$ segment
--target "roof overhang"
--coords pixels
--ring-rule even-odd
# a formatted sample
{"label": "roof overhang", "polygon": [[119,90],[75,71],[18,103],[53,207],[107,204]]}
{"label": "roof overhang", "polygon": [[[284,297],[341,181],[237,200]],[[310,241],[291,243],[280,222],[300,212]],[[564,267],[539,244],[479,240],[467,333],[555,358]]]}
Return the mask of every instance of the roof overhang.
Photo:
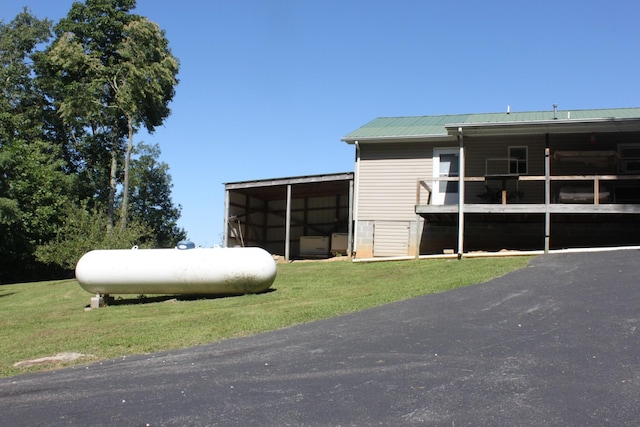
{"label": "roof overhang", "polygon": [[288,185],[292,187],[295,198],[318,197],[339,194],[348,192],[349,184],[354,178],[354,172],[345,172],[341,173],[304,176],[248,181],[224,183],[226,191],[238,193],[264,200],[285,200]]}
{"label": "roof overhang", "polygon": [[400,143],[404,142],[408,143],[413,142],[419,142],[432,141],[430,142],[449,141],[456,139],[450,134],[423,134],[421,135],[386,136],[378,137],[345,137],[340,140],[349,144],[372,143]]}
{"label": "roof overhang", "polygon": [[342,173],[315,175],[293,177],[247,181],[224,183],[226,189],[237,189],[263,187],[267,187],[285,185],[305,184],[345,180],[353,179],[355,173],[351,172],[344,172]]}
{"label": "roof overhang", "polygon": [[600,119],[559,119],[539,121],[515,122],[473,123],[454,123],[446,125],[447,132],[451,136],[457,136],[462,129],[463,135],[476,136],[493,136],[516,135],[547,134],[559,134],[605,132],[636,132],[640,131],[640,118],[602,118]]}

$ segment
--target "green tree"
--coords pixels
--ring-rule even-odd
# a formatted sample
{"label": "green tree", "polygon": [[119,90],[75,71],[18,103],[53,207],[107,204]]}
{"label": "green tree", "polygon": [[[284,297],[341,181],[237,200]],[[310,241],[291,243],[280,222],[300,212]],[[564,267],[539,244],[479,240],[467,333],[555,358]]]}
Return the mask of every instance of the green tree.
{"label": "green tree", "polygon": [[135,150],[136,158],[131,161],[131,184],[132,189],[131,200],[130,218],[146,223],[153,232],[153,247],[173,247],[181,240],[186,239],[186,232],[177,226],[177,221],[180,216],[181,207],[173,204],[171,199],[172,177],[168,172],[169,167],[166,163],[158,161],[161,152],[158,145],[147,145],[143,143],[139,143]]}
{"label": "green tree", "polygon": [[50,35],[51,22],[38,19],[25,10],[8,24],[0,23],[0,132],[0,251],[3,255],[0,259],[0,276],[16,275],[18,267],[26,272],[34,267],[34,252],[37,243],[48,240],[54,236],[62,219],[61,209],[69,202],[72,180],[65,172],[65,163],[60,147],[48,142],[44,122],[48,104],[34,77],[34,66],[33,59],[38,45],[47,41]]}
{"label": "green tree", "polygon": [[145,18],[129,13],[135,6],[135,0],[87,0],[85,4],[75,2],[67,17],[53,28],[57,37],[49,51],[49,59],[54,67],[52,71],[62,82],[61,98],[58,104],[60,114],[68,127],[81,123],[85,129],[89,129],[94,149],[106,153],[95,157],[102,159],[109,158],[109,192],[107,209],[110,225],[114,225],[116,188],[120,182],[123,187],[120,220],[124,229],[128,218],[129,190],[129,167],[135,134],[142,125],[150,132],[163,123],[170,112],[168,105],[174,96],[177,83],[178,61],[171,53],[163,31],[155,24]]}
{"label": "green tree", "polygon": [[[151,247],[172,245],[185,233],[175,225],[181,209],[172,205],[170,197],[171,180],[167,164],[156,162],[160,151],[155,147],[132,159],[135,133],[142,127],[152,133],[170,113],[168,106],[174,95],[174,88],[177,83],[178,61],[172,56],[162,30],[155,24],[131,12],[136,0],[88,0],[73,4],[67,16],[54,27],[55,42],[47,47],[52,27],[50,21],[37,19],[26,9],[7,25],[0,21],[0,202],[0,282],[24,272],[33,272],[42,267],[42,263],[72,268],[81,254],[93,248],[123,248],[138,244]],[[113,227],[119,211],[122,227]],[[135,204],[134,212],[129,212],[129,203]]]}
{"label": "green tree", "polygon": [[107,232],[108,216],[97,208],[90,208],[83,202],[80,206],[69,205],[65,212],[65,220],[54,239],[37,247],[36,252],[37,259],[41,262],[48,264],[55,265],[67,270],[73,270],[82,255],[93,249],[126,249],[139,245],[143,247],[151,247],[141,242],[150,242],[153,238],[153,233],[147,225],[136,220],[131,221],[126,230],[118,227],[111,228]]}
{"label": "green tree", "polygon": [[168,105],[175,93],[174,88],[177,84],[178,62],[170,53],[167,41],[162,30],[154,23],[144,18],[130,23],[123,29],[126,36],[119,51],[123,59],[121,71],[117,73],[111,85],[116,95],[116,102],[126,120],[128,141],[124,162],[123,193],[121,219],[124,228],[128,214],[128,203],[130,163],[134,133],[142,123],[150,134],[159,126],[170,113]]}

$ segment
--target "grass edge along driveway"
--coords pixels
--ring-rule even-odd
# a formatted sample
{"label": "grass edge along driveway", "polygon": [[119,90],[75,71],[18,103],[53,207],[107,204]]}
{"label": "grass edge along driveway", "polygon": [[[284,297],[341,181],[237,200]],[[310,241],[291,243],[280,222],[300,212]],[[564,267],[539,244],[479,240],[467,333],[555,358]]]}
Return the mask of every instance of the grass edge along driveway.
{"label": "grass edge along driveway", "polygon": [[[199,299],[168,296],[116,296],[115,304],[104,308],[86,311],[91,295],[80,288],[75,280],[67,280],[7,285],[0,286],[0,371],[2,377],[125,356],[194,346],[229,338],[246,336],[352,312],[421,295],[445,291],[463,286],[484,282],[525,266],[531,257],[501,257],[493,258],[418,260],[366,263],[352,263],[347,260],[334,262],[296,262],[278,265],[277,277],[270,291],[263,294]],[[30,367],[13,367],[16,362],[51,356],[65,352],[85,354],[74,361],[41,363]]]}

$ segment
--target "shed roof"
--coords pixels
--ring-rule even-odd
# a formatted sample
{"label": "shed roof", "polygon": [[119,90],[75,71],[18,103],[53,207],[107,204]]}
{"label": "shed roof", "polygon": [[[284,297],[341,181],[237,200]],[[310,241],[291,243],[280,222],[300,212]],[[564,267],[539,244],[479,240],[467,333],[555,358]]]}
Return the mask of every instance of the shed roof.
{"label": "shed roof", "polygon": [[466,125],[489,126],[498,124],[527,125],[539,123],[548,123],[552,121],[559,123],[568,123],[592,120],[615,119],[640,119],[640,108],[618,108],[614,109],[568,110],[525,112],[513,112],[470,114],[423,116],[403,117],[383,117],[377,118],[348,134],[341,139],[346,142],[353,142],[357,140],[422,137],[429,138],[445,137],[449,136],[448,129],[452,126]]}
{"label": "shed roof", "polygon": [[295,197],[317,197],[338,194],[342,192],[348,191],[348,182],[353,180],[354,176],[354,172],[344,172],[339,173],[289,177],[224,183],[226,191],[233,191],[263,200],[280,200],[286,198],[286,187],[289,185],[295,186]]}

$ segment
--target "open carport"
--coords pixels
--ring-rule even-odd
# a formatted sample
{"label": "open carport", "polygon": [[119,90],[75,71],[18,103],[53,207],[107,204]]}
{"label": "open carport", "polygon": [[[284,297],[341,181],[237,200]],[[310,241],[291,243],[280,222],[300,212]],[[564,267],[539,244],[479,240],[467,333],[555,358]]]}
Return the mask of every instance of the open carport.
{"label": "open carport", "polygon": [[[303,256],[328,256],[332,252],[337,252],[347,255],[351,255],[352,229],[353,172],[260,180],[225,183],[224,246],[259,246],[275,254],[282,255],[286,260]],[[326,248],[314,248],[306,253],[301,245],[306,239],[319,238]]]}

